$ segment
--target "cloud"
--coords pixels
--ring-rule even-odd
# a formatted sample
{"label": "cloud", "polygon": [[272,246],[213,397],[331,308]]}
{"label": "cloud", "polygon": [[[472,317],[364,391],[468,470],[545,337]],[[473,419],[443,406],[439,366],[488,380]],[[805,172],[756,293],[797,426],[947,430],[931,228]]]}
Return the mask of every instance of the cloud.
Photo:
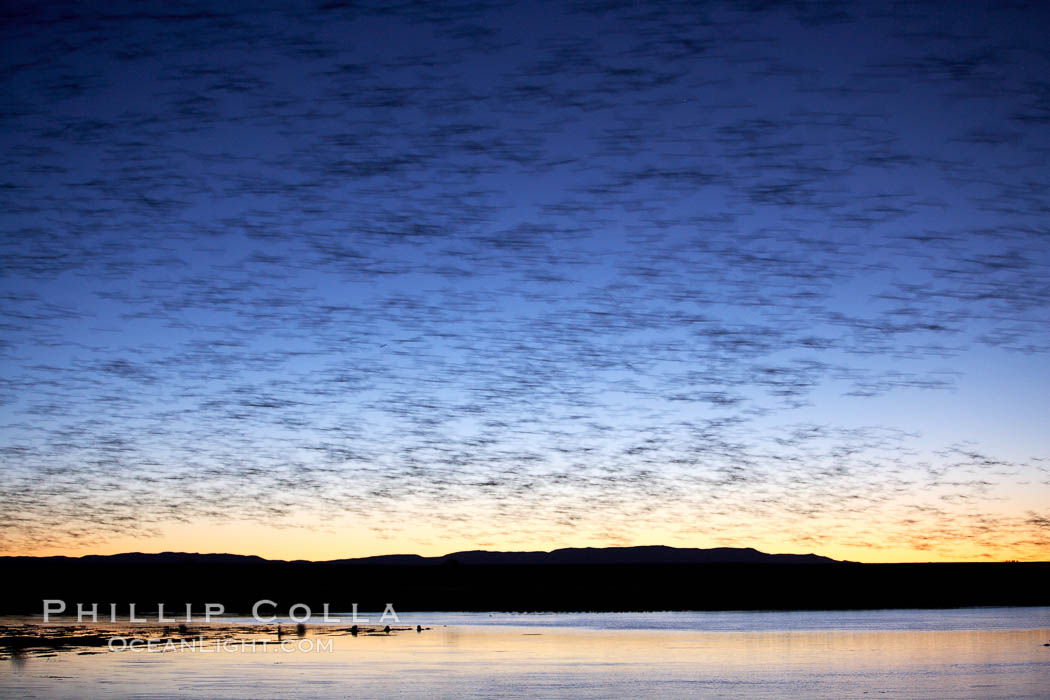
{"label": "cloud", "polygon": [[1029,9],[973,8],[988,18],[975,36],[943,30],[921,7],[908,25],[842,4],[563,4],[543,9],[470,2],[432,6],[326,3],[306,13],[277,2],[244,12],[120,4],[102,10],[54,5],[14,9],[0,23],[5,81],[0,97],[5,177],[0,177],[0,334],[4,548],[21,551],[161,533],[170,524],[212,519],[287,525],[388,513],[473,542],[627,542],[652,528],[741,540],[781,529],[796,541],[936,549],[978,538],[989,552],[1044,552],[1038,519],[998,492],[1034,475],[1036,463],[923,440],[928,425],[899,425],[894,414],[869,425],[845,417],[851,402],[951,391],[967,381],[979,353],[1045,354],[1050,301],[1043,93],[1047,59]]}

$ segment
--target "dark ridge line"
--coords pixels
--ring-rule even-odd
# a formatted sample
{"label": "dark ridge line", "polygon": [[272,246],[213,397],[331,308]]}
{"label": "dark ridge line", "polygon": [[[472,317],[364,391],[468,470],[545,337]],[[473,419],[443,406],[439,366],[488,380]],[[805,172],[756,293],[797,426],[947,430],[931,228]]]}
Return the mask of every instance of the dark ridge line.
{"label": "dark ridge line", "polygon": [[660,545],[645,546],[594,548],[562,548],[549,551],[500,551],[474,550],[455,552],[441,556],[427,557],[416,554],[396,554],[314,561],[300,559],[296,560],[267,559],[259,556],[222,553],[163,552],[155,553],[132,552],[108,555],[58,556],[1,556],[0,562],[18,562],[108,564],[236,564],[303,563],[341,565],[432,566],[448,564],[471,565],[567,565],[608,564],[616,565],[653,564],[757,563],[780,564],[826,564],[849,563],[814,554],[768,554],[752,548],[678,548]]}

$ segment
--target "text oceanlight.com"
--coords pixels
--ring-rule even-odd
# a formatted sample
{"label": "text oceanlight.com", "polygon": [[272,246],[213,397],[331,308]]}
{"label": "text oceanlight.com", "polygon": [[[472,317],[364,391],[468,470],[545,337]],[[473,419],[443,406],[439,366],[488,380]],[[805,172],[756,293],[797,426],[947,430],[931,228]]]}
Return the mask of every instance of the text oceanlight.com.
{"label": "text oceanlight.com", "polygon": [[109,639],[108,645],[109,651],[147,653],[164,653],[179,652],[202,653],[288,653],[305,652],[310,653],[333,652],[333,640],[329,639],[259,640],[216,639],[208,641],[202,637],[174,640],[131,638],[116,636]]}

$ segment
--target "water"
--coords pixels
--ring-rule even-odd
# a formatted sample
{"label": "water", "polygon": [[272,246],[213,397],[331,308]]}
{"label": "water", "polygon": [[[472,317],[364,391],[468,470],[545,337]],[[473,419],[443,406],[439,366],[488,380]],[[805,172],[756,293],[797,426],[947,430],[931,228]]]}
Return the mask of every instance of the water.
{"label": "water", "polygon": [[62,654],[5,661],[0,676],[0,695],[28,697],[414,697],[441,698],[478,697],[817,697],[1050,697],[1050,628],[1050,608],[984,608],[978,609],[815,612],[683,612],[526,615],[475,613],[403,613],[402,626],[422,624],[431,630],[352,638],[334,627],[311,630],[301,643],[314,649],[197,652]]}
{"label": "water", "polygon": [[[666,611],[623,613],[539,613],[407,612],[399,615],[402,624],[566,627],[613,630],[678,630],[716,632],[764,632],[829,630],[848,631],[896,631],[919,630],[933,631],[1034,629],[1050,627],[1050,608],[989,608],[939,610],[758,611]],[[358,613],[376,623],[383,613]],[[332,617],[343,617],[350,623],[350,613],[332,613]],[[252,618],[235,618],[249,623]],[[309,621],[321,623],[320,616]]]}

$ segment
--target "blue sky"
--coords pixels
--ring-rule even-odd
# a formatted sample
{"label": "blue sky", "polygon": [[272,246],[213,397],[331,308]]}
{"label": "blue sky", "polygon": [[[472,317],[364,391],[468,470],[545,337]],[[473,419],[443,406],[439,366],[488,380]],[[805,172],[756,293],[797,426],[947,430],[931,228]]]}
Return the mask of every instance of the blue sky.
{"label": "blue sky", "polygon": [[221,549],[286,558],[327,558],[377,553],[645,544],[752,546],[862,560],[1045,559],[1048,546],[1048,229],[1050,121],[1045,7],[991,3],[442,3],[429,6],[335,4],[113,5],[97,11],[78,4],[13,5],[2,18],[0,243],[2,308],[0,445],[7,474],[0,492],[0,546],[12,554]]}

